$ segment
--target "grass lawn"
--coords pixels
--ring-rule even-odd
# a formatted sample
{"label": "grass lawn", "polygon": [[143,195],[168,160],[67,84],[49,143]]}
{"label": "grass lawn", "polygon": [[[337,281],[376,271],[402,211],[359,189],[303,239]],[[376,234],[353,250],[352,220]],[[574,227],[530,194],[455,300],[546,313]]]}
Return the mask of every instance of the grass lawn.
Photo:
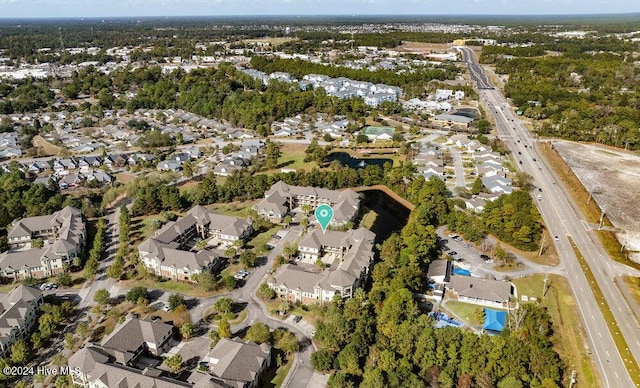
{"label": "grass lawn", "polygon": [[129,183],[134,181],[137,177],[135,174],[130,173],[126,173],[122,172],[124,173],[116,173],[114,176],[117,182],[123,183],[124,184]]}
{"label": "grass lawn", "polygon": [[35,135],[32,142],[35,147],[39,148],[39,156],[49,156],[58,155],[62,147],[56,146],[49,142],[40,135]]}
{"label": "grass lawn", "polygon": [[636,277],[623,277],[624,282],[626,286],[627,286],[635,301],[639,306],[640,304],[640,278]]}
{"label": "grass lawn", "polygon": [[375,223],[376,219],[377,219],[378,215],[375,211],[371,210],[370,210],[363,216],[359,226],[363,227],[367,229],[371,229]]}
{"label": "grass lawn", "polygon": [[479,306],[454,300],[447,300],[443,307],[453,313],[467,324],[471,326],[478,326],[482,323],[478,323],[473,317],[474,311],[482,306]]}
{"label": "grass lawn", "polygon": [[215,204],[208,207],[212,210],[225,215],[239,217],[249,217],[251,208],[257,201],[253,200],[253,201],[234,202],[230,203],[220,204]]}
{"label": "grass lawn", "polygon": [[512,280],[518,290],[518,294],[536,297],[541,304],[546,308],[552,319],[554,332],[553,339],[554,347],[567,367],[577,371],[578,386],[591,387],[602,385],[597,374],[597,370],[591,359],[585,352],[586,341],[575,298],[573,296],[569,284],[565,278],[557,275],[548,275],[548,289],[544,298],[542,298],[542,291],[545,275],[540,274]]}
{"label": "grass lawn", "polygon": [[[232,326],[243,322],[246,318],[248,313],[246,309],[242,309],[242,310],[236,313],[231,313],[235,317],[232,319],[228,319],[229,324]],[[203,315],[208,322],[215,325],[219,325],[219,319],[214,319],[213,315],[216,311],[213,305],[206,309]]]}
{"label": "grass lawn", "polygon": [[123,288],[130,288],[136,286],[142,286],[148,289],[156,289],[175,293],[179,293],[193,297],[199,298],[210,297],[225,292],[224,290],[206,292],[195,284],[171,280],[166,280],[156,281],[148,279],[135,279],[133,280],[124,281]]}
{"label": "grass lawn", "polygon": [[[283,168],[287,168],[296,170],[301,169],[309,171],[312,167],[316,166],[316,162],[304,162],[305,152],[308,146],[307,144],[287,143],[278,143],[281,147],[281,155],[278,159],[277,164],[277,170]],[[273,141],[277,144],[277,139]]]}
{"label": "grass lawn", "polygon": [[[281,350],[274,349],[272,357],[272,365],[265,373],[261,379],[262,381],[262,387],[272,388],[276,388],[281,386],[285,378],[293,364],[294,357],[292,356],[287,357]],[[276,361],[278,356],[279,355],[282,362],[281,366],[277,367]]]}
{"label": "grass lawn", "polygon": [[280,229],[281,231],[282,227],[277,225],[273,227],[264,232],[260,233],[247,243],[247,246],[253,249],[257,256],[266,253],[261,249]]}
{"label": "grass lawn", "polygon": [[609,307],[599,286],[589,266],[579,250],[571,238],[569,238],[572,247],[588,282],[589,282],[597,303],[618,350],[632,379],[637,386],[640,386],[640,369],[633,355],[629,350],[626,340],[622,335],[612,312]]}
{"label": "grass lawn", "polygon": [[8,284],[1,284],[0,287],[0,292],[9,292],[22,283],[10,283]]}

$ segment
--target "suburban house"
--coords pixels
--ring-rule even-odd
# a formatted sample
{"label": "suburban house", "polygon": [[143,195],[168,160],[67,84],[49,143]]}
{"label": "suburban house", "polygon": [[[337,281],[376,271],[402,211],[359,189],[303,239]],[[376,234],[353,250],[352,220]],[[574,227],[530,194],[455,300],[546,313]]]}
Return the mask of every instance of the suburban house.
{"label": "suburban house", "polygon": [[41,291],[35,287],[20,285],[4,296],[0,300],[0,356],[4,358],[10,354],[10,348],[17,340],[28,337],[36,321],[37,313],[38,308],[43,301],[43,296]]}
{"label": "suburban house", "polygon": [[509,194],[513,192],[512,181],[510,178],[506,177],[506,174],[496,174],[494,175],[481,177],[482,182],[484,187],[488,189],[492,193],[500,193]]}
{"label": "suburban house", "polygon": [[368,126],[363,129],[363,134],[367,136],[368,140],[375,142],[379,140],[391,140],[395,132],[395,128],[391,127],[386,127]]}
{"label": "suburban house", "polygon": [[[373,261],[373,244],[376,234],[366,229],[361,228],[344,232],[327,230],[324,234],[319,228],[307,234],[300,242],[298,248],[298,256],[296,264],[289,264],[281,266],[267,281],[270,288],[274,290],[281,299],[307,304],[328,302],[336,295],[346,298],[352,297],[354,292],[369,275]],[[316,264],[318,260],[322,261],[324,269],[319,269]]]}
{"label": "suburban house", "polygon": [[223,246],[230,246],[237,242],[246,240],[253,232],[251,220],[217,214],[201,206],[195,206],[184,216],[160,229],[155,235],[141,243],[138,247],[140,258],[149,271],[159,276],[179,280],[194,281],[193,276],[205,271],[214,271],[220,264],[220,258],[214,253],[206,250],[196,251],[190,250],[187,244],[197,239],[210,239]]}
{"label": "suburban house", "polygon": [[334,215],[330,225],[337,226],[343,225],[355,219],[358,213],[360,205],[360,199],[358,193],[350,189],[340,191],[321,188],[288,185],[281,180],[272,186],[265,194],[265,198],[252,208],[260,215],[276,223],[281,223],[285,217],[290,213],[294,213],[299,214],[303,212],[302,207],[306,205],[310,207],[311,213],[318,206],[322,204],[326,204],[333,207]]}
{"label": "suburban house", "polygon": [[208,366],[208,374],[204,374],[193,386],[194,388],[215,387],[233,387],[252,388],[257,387],[261,376],[265,370],[269,368],[271,361],[271,346],[265,343],[259,345],[250,341],[243,341],[238,338],[231,339],[221,338],[215,346],[209,352],[205,360]]}
{"label": "suburban house", "polygon": [[504,308],[507,304],[512,293],[512,287],[510,282],[490,279],[479,278],[468,276],[452,275],[449,284],[447,288],[457,297],[459,301],[474,304],[498,308]]}
{"label": "suburban house", "polygon": [[[68,206],[63,209],[51,215],[24,218],[13,223],[8,234],[9,250],[0,254],[0,276],[18,281],[28,278],[44,278],[63,272],[64,264],[68,264],[84,250],[86,238],[86,227],[80,210]],[[30,248],[33,242],[42,240],[42,248]]]}

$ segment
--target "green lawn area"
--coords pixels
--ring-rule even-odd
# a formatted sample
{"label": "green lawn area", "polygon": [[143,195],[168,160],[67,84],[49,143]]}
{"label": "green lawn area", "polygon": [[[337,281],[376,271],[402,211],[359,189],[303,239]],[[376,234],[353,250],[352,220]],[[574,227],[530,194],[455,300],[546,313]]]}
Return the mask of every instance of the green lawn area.
{"label": "green lawn area", "polygon": [[260,249],[283,227],[276,225],[264,232],[260,233],[247,243],[247,246],[253,249],[257,256],[265,253],[266,252]]}
{"label": "green lawn area", "polygon": [[305,152],[308,146],[307,144],[281,143],[281,155],[278,159],[277,165],[277,169],[286,168],[297,170],[299,169],[308,170],[317,165],[313,162],[304,162]]}
{"label": "green lawn area", "polygon": [[586,261],[577,247],[571,238],[569,239],[575,254],[589,283],[601,312],[619,352],[632,379],[637,386],[640,386],[640,370],[636,361],[633,355],[629,350],[626,340],[622,335],[613,314],[608,305],[597,282]]}
{"label": "green lawn area", "polygon": [[0,284],[0,292],[9,292],[22,283],[10,283],[8,284]]}
{"label": "green lawn area", "polygon": [[225,292],[225,290],[207,292],[194,284],[171,280],[164,280],[156,281],[148,279],[136,279],[134,280],[125,282],[126,287],[142,286],[151,289],[157,289],[169,292],[179,293],[193,297],[199,297],[197,298],[214,296],[217,294]]}
{"label": "green lawn area", "polygon": [[130,239],[131,245],[135,247],[141,242],[145,240],[151,236],[157,229],[152,224],[157,220],[162,222],[164,221],[163,217],[158,214],[146,217],[135,217],[131,219],[130,234]]}
{"label": "green lawn area", "polygon": [[363,227],[367,229],[371,229],[375,223],[376,219],[377,219],[378,215],[375,211],[371,210],[370,210],[363,216],[359,226]]}
{"label": "green lawn area", "polygon": [[555,349],[559,354],[564,363],[570,368],[574,368],[577,372],[578,386],[601,386],[595,367],[585,351],[586,342],[575,299],[572,294],[568,283],[565,278],[555,275],[549,275],[547,284],[548,289],[544,298],[542,298],[542,291],[544,284],[544,275],[540,274],[512,280],[520,295],[526,295],[530,297],[536,297],[541,304],[546,308],[553,321],[554,335],[553,340]]}
{"label": "green lawn area", "polygon": [[[287,357],[282,351],[275,349],[274,348],[274,352],[272,362],[272,366],[267,370],[262,378],[262,387],[272,388],[276,388],[281,386],[293,363],[294,357],[292,356]],[[279,354],[283,363],[281,365],[278,369],[276,361]]]}
{"label": "green lawn area", "polygon": [[243,202],[237,202],[221,204],[215,204],[210,206],[210,209],[222,214],[230,216],[241,217],[249,217],[251,208],[257,201],[245,201]]}
{"label": "green lawn area", "polygon": [[453,300],[447,300],[444,306],[445,309],[450,311],[455,314],[458,318],[462,319],[465,323],[471,326],[478,326],[482,323],[479,323],[473,318],[474,312],[477,308],[481,308],[483,307],[471,304],[457,301]]}
{"label": "green lawn area", "polygon": [[640,305],[640,278],[636,277],[623,277],[623,280],[625,284],[628,288],[634,299],[637,304]]}

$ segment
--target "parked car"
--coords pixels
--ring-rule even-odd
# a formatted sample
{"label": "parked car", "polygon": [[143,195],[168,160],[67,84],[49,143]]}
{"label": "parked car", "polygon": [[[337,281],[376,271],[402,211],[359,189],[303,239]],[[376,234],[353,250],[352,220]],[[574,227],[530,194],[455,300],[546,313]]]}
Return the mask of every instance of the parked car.
{"label": "parked car", "polygon": [[301,322],[299,321],[303,318],[301,317],[303,316],[298,315],[294,316],[293,321],[295,323]]}

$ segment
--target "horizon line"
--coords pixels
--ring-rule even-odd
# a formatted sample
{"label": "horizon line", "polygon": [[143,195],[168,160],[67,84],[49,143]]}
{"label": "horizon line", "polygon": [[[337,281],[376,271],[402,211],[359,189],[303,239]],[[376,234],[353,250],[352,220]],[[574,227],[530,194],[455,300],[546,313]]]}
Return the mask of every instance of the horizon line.
{"label": "horizon line", "polygon": [[273,18],[284,17],[288,18],[303,17],[345,17],[349,18],[370,17],[388,17],[411,18],[440,17],[468,17],[475,18],[498,17],[579,17],[591,16],[593,17],[602,16],[630,16],[640,14],[640,10],[631,12],[591,13],[552,13],[530,14],[465,14],[445,13],[423,14],[351,14],[344,13],[338,14],[256,14],[250,15],[246,14],[192,15],[123,15],[93,16],[20,16],[8,17],[0,16],[0,20],[48,20],[73,19],[77,20],[92,19],[156,19],[160,18],[165,19],[194,18],[257,18],[264,17]]}

